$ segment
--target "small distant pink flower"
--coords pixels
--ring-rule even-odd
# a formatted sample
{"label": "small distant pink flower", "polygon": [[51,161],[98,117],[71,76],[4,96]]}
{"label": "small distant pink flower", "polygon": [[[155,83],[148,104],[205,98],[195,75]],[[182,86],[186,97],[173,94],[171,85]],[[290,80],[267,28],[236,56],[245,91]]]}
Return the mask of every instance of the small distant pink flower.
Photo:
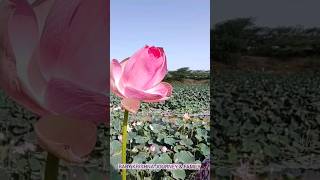
{"label": "small distant pink flower", "polygon": [[13,151],[13,152],[19,154],[23,154],[21,155],[25,154],[26,150],[23,146],[18,146],[14,148]]}
{"label": "small distant pink flower", "polygon": [[151,152],[155,152],[156,148],[155,145],[151,145],[149,148],[149,149]]}
{"label": "small distant pink flower", "polygon": [[161,150],[163,153],[167,152],[167,149],[164,145],[161,149]]}
{"label": "small distant pink flower", "polygon": [[34,144],[30,143],[25,143],[25,148],[30,151],[35,151],[36,150],[36,146]]}
{"label": "small distant pink flower", "polygon": [[29,151],[34,151],[36,150],[36,146],[34,144],[28,143],[24,143],[24,144],[17,146],[14,148],[13,152],[20,154],[24,154]]}
{"label": "small distant pink flower", "polygon": [[118,138],[121,143],[122,141],[122,135],[119,135]]}
{"label": "small distant pink flower", "polygon": [[188,113],[185,113],[183,117],[183,119],[188,120],[190,119],[190,117]]}
{"label": "small distant pink flower", "polygon": [[167,73],[167,65],[166,56],[163,49],[158,47],[151,46],[145,46],[145,47],[136,52],[134,55],[120,62],[114,59],[111,64],[111,88],[114,93],[119,97],[123,98],[121,103],[124,108],[133,113],[137,112],[140,106],[140,101],[147,102],[159,102],[167,100],[171,96],[172,92],[172,86],[168,83],[162,81]]}

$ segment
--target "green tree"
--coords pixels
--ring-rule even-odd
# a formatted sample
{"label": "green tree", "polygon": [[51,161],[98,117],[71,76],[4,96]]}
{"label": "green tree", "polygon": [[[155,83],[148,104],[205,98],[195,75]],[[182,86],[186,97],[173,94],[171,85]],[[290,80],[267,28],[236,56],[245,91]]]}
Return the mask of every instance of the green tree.
{"label": "green tree", "polygon": [[230,64],[235,63],[240,58],[240,53],[246,51],[248,43],[255,35],[258,30],[254,25],[252,18],[238,18],[236,19],[228,20],[224,22],[216,24],[214,28],[211,32],[212,39],[211,44],[212,49],[211,49],[213,60],[219,61]]}

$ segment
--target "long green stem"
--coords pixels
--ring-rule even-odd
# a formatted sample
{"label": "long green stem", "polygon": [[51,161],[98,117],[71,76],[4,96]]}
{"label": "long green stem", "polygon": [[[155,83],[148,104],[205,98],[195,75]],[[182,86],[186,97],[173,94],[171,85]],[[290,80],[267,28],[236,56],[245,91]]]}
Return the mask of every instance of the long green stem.
{"label": "long green stem", "polygon": [[[122,164],[126,164],[126,152],[127,138],[127,134],[128,118],[129,113],[126,109],[125,111],[124,116],[124,121],[122,127]],[[126,169],[122,169],[122,180],[126,180]]]}
{"label": "long green stem", "polygon": [[45,172],[45,180],[57,180],[58,178],[59,161],[59,158],[58,158],[52,154],[48,152],[47,156]]}

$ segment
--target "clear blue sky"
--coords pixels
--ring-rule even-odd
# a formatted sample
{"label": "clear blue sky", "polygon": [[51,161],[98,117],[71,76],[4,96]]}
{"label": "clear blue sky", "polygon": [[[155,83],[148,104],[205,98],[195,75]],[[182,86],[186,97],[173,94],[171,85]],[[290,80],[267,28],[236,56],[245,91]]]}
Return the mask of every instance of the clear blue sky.
{"label": "clear blue sky", "polygon": [[183,67],[189,67],[194,70],[209,70],[210,68],[210,10],[210,0],[111,0],[111,54],[111,58],[120,60],[130,56],[137,50],[146,45],[153,45],[163,47],[166,53],[168,62],[168,70],[174,70]]}

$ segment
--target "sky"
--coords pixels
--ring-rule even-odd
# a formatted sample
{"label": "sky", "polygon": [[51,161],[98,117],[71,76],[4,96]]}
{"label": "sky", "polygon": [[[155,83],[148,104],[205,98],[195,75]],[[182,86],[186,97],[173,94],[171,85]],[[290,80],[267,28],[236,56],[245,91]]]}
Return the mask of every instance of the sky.
{"label": "sky", "polygon": [[256,17],[256,24],[261,25],[272,27],[283,26],[289,26],[302,25],[306,27],[311,27],[320,26],[320,19],[319,21],[320,13],[320,0],[213,0],[211,10],[212,20],[211,26],[215,23],[221,21],[238,17]]}
{"label": "sky", "polygon": [[175,70],[182,67],[188,67],[193,70],[210,70],[210,0],[120,0],[111,0],[111,22],[110,26],[111,30],[110,53],[112,59],[122,60],[132,55],[136,51],[146,45],[152,45],[164,48],[167,57],[168,67],[169,70]]}

